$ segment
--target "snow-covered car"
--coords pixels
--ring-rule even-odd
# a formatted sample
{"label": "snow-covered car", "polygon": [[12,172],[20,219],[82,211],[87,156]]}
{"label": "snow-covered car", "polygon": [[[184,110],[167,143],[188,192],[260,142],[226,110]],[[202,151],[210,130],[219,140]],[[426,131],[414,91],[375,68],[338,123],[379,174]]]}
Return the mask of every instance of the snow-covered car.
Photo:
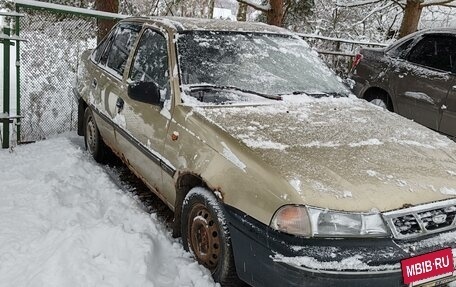
{"label": "snow-covered car", "polygon": [[303,40],[284,29],[263,24],[177,18],[130,18],[120,22],[94,51],[87,51],[82,57],[75,94],[79,105],[78,134],[84,135],[87,148],[96,160],[101,160],[108,145],[174,212],[174,234],[182,237],[184,247],[192,252],[196,259],[210,270],[215,280],[225,286],[236,286],[239,279],[253,286],[400,286],[428,282],[437,285],[454,280],[453,250],[456,246],[456,144],[445,137],[392,113],[388,113],[352,95]]}
{"label": "snow-covered car", "polygon": [[420,31],[403,38],[386,48],[381,49],[363,48],[357,56],[352,78],[355,82],[354,91],[356,95],[384,108],[420,123],[432,129],[451,136],[456,137],[456,28],[441,28]]}

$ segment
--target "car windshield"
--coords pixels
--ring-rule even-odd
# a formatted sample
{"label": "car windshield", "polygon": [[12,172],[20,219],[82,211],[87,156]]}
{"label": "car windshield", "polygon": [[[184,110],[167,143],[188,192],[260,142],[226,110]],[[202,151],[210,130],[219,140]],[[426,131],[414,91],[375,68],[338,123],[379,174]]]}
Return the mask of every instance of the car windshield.
{"label": "car windshield", "polygon": [[241,90],[254,92],[265,95],[308,94],[349,95],[348,91],[337,78],[308,46],[306,42],[298,38],[288,35],[260,33],[223,32],[203,31],[190,31],[179,35],[178,40],[179,63],[182,83],[190,86],[203,84],[221,87],[235,87]]}

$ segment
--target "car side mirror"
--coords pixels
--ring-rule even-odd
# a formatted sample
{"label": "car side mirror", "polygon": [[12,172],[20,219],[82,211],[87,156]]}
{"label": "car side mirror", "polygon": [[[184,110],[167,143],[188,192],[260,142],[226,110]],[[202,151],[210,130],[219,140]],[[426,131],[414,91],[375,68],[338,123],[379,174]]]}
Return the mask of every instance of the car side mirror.
{"label": "car side mirror", "polygon": [[157,84],[153,82],[145,82],[141,81],[139,82],[134,82],[129,84],[128,89],[128,96],[132,99],[138,101],[155,105],[161,105],[161,97],[160,90]]}

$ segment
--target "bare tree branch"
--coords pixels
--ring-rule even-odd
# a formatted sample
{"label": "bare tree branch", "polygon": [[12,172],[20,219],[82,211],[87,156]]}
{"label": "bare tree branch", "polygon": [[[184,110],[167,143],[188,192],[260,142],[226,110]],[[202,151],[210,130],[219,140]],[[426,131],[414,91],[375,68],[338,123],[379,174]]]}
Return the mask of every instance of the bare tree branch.
{"label": "bare tree branch", "polygon": [[371,11],[361,20],[353,24],[353,26],[363,23],[365,21],[374,14],[382,10],[386,9],[395,4],[396,3],[391,2],[383,6],[376,8]]}
{"label": "bare tree branch", "polygon": [[437,5],[444,5],[451,4],[451,3],[456,1],[454,0],[428,0],[426,1],[425,1],[419,6],[424,7],[425,7]]}
{"label": "bare tree branch", "polygon": [[267,5],[263,5],[257,4],[253,2],[250,0],[237,0],[238,2],[243,3],[255,9],[263,12],[267,12],[271,10],[271,7],[269,3]]}
{"label": "bare tree branch", "polygon": [[336,6],[348,8],[349,7],[356,7],[371,4],[377,3],[382,1],[384,0],[359,0],[361,1],[356,1],[346,2],[338,1],[336,4]]}
{"label": "bare tree branch", "polygon": [[403,9],[405,9],[406,2],[402,0],[392,0],[392,1]]}
{"label": "bare tree branch", "polygon": [[286,1],[286,4],[285,9],[283,15],[283,19],[285,20],[288,15],[289,10],[292,4],[291,5],[290,1]]}

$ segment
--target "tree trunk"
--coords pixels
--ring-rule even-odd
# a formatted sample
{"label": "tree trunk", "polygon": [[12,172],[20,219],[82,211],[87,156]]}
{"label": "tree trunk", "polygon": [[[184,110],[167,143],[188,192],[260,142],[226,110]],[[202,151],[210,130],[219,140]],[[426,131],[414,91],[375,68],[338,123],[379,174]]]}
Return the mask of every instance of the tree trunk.
{"label": "tree trunk", "polygon": [[271,10],[267,12],[267,23],[271,25],[280,26],[280,28],[283,24],[283,0],[270,0],[270,2]]}
{"label": "tree trunk", "polygon": [[[119,20],[114,20],[98,19],[97,23],[98,29],[97,39],[98,43],[103,39],[117,22]],[[119,5],[119,0],[96,0],[95,3],[95,9],[101,11],[116,13],[118,13]]]}
{"label": "tree trunk", "polygon": [[237,21],[246,21],[247,19],[247,13],[248,7],[247,5],[243,3],[239,3],[239,5],[237,15]]}
{"label": "tree trunk", "polygon": [[416,31],[417,31],[422,11],[422,7],[420,5],[420,1],[418,0],[407,0],[404,12],[404,14],[400,29],[399,38],[401,38]]}

